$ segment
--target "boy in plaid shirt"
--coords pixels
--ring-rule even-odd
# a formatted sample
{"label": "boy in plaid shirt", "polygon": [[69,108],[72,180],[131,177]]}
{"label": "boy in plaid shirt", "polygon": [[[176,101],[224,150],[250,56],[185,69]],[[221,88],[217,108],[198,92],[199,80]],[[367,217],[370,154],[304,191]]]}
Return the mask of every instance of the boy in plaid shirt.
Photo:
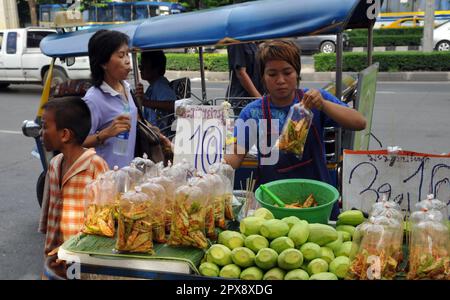
{"label": "boy in plaid shirt", "polygon": [[47,151],[57,151],[61,152],[50,161],[45,182],[44,194],[39,231],[46,234],[44,251],[47,256],[55,255],[59,246],[65,241],[80,231],[84,221],[85,199],[85,186],[108,169],[107,163],[91,149],[82,148],[83,142],[88,135],[91,127],[90,111],[85,102],[79,97],[64,97],[47,102],[43,107],[44,111],[42,117],[42,137],[44,146]]}

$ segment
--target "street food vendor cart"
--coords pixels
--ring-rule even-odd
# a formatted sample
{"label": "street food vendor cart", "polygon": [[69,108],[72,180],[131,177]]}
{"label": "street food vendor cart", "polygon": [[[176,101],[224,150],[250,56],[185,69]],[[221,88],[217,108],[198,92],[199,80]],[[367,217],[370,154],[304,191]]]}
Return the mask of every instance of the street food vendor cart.
{"label": "street food vendor cart", "polygon": [[[199,47],[199,55],[202,89],[201,99],[205,103],[212,102],[207,99],[203,61],[203,46],[215,45],[220,46],[236,43],[319,34],[337,34],[336,61],[336,77],[335,94],[339,99],[346,95],[343,86],[342,61],[342,32],[347,29],[364,28],[368,29],[368,65],[372,64],[372,31],[376,16],[376,3],[370,4],[361,0],[348,0],[336,2],[331,0],[309,1],[282,0],[280,1],[262,1],[226,6],[214,9],[153,18],[119,25],[99,26],[73,32],[59,27],[59,34],[49,36],[41,42],[41,51],[55,60],[59,58],[72,63],[74,58],[87,55],[89,38],[99,29],[111,29],[120,31],[130,36],[130,45],[133,52],[134,74],[137,74],[137,52],[173,48]],[[37,183],[37,196],[41,199],[47,165],[53,154],[45,151],[39,137],[40,120],[42,112],[40,108],[48,99],[50,93],[51,75],[44,88],[35,121],[24,121],[22,128],[24,135],[34,138],[43,169]],[[338,130],[336,134],[332,134],[327,145],[331,170],[337,170],[342,152],[342,133]],[[250,158],[247,166],[253,166]],[[135,84],[139,78],[135,75]],[[72,28],[78,24],[71,23]],[[337,130],[330,128],[331,133]],[[251,22],[247,21],[251,15]]]}
{"label": "street food vendor cart", "polygon": [[[202,82],[202,100],[207,103],[203,63],[203,46],[216,45],[222,46],[231,44],[308,35],[325,34],[337,34],[336,75],[336,97],[342,98],[342,54],[343,50],[342,35],[344,30],[356,28],[368,28],[368,61],[371,65],[372,47],[372,31],[375,20],[375,6],[364,0],[344,0],[340,1],[330,0],[303,1],[289,0],[265,0],[221,7],[216,9],[204,10],[182,14],[157,17],[146,20],[119,25],[93,27],[85,30],[70,32],[64,32],[44,38],[41,44],[41,50],[49,57],[70,60],[69,58],[87,55],[89,38],[99,29],[118,30],[127,34],[130,38],[130,47],[132,51],[135,84],[138,82],[137,71],[137,52],[173,48],[199,47]],[[38,132],[41,115],[40,108],[34,122],[25,122],[23,128],[24,134],[35,138],[45,173],[51,153],[46,153],[42,146]],[[149,269],[144,277],[155,278],[185,278],[188,274],[181,274]],[[121,268],[120,264],[108,264],[107,259],[89,260],[91,264],[103,266],[103,271],[108,268],[114,273]],[[48,100],[51,80],[50,75],[44,87],[40,107]],[[105,253],[90,253],[88,257],[103,257]],[[136,263],[136,270],[145,269],[144,264]],[[340,157],[341,149],[337,149],[336,157]],[[196,273],[195,265],[189,273]],[[158,277],[156,273],[166,275]],[[86,262],[86,268],[90,263]],[[341,136],[337,135],[339,141]]]}

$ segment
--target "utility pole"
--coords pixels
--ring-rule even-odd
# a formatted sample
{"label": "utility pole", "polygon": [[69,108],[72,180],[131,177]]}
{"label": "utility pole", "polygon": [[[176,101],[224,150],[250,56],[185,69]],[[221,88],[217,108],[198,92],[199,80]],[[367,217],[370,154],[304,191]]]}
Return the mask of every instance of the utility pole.
{"label": "utility pole", "polygon": [[422,48],[424,52],[429,52],[433,51],[433,41],[434,19],[434,15],[435,7],[434,9],[435,0],[426,0],[425,9],[424,27],[423,36],[423,43]]}

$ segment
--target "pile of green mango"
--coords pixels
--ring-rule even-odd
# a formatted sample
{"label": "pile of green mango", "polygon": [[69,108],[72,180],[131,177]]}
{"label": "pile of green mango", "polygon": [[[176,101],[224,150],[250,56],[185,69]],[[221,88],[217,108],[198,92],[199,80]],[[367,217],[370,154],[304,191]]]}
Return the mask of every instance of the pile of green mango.
{"label": "pile of green mango", "polygon": [[259,208],[253,215],[242,220],[240,224],[240,232],[227,230],[220,233],[218,239],[218,243],[211,246],[207,251],[199,270],[202,275],[206,276],[250,280],[336,280],[345,278],[350,264],[349,257],[354,250],[352,246],[352,237],[356,226],[359,222],[355,216],[361,212],[344,215],[336,228],[322,224],[310,224],[306,221],[293,216],[279,220],[274,218],[273,214],[265,208]]}

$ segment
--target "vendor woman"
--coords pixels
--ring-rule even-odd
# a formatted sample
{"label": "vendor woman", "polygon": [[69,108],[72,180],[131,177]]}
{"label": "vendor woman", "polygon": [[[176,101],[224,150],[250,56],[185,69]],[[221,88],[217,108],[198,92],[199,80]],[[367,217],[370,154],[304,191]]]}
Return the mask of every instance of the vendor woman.
{"label": "vendor woman", "polygon": [[[292,41],[276,40],[261,44],[257,56],[262,80],[266,93],[263,97],[248,104],[241,112],[235,126],[235,136],[238,137],[232,153],[225,155],[225,160],[235,169],[239,168],[246,154],[255,143],[260,150],[260,137],[266,135],[268,143],[279,136],[286,120],[290,107],[296,103],[302,102],[305,108],[309,108],[313,114],[313,120],[309,131],[301,160],[291,153],[279,151],[278,160],[273,163],[261,163],[263,157],[271,156],[266,151],[258,151],[258,160],[257,185],[281,179],[301,178],[317,180],[331,184],[331,178],[326,165],[323,131],[324,127],[332,126],[336,127],[341,126],[347,129],[356,130],[363,130],[366,125],[366,121],[362,114],[351,108],[331,94],[323,90],[309,89],[305,88],[299,89],[300,61],[300,51]],[[246,121],[254,119],[257,126],[253,131],[243,126],[241,121]],[[273,133],[275,129],[270,125],[272,120],[279,120],[278,132]],[[336,202],[331,218],[335,218],[339,212]],[[245,140],[239,138],[239,132],[244,132]],[[261,125],[263,120],[267,121],[268,126]]]}

